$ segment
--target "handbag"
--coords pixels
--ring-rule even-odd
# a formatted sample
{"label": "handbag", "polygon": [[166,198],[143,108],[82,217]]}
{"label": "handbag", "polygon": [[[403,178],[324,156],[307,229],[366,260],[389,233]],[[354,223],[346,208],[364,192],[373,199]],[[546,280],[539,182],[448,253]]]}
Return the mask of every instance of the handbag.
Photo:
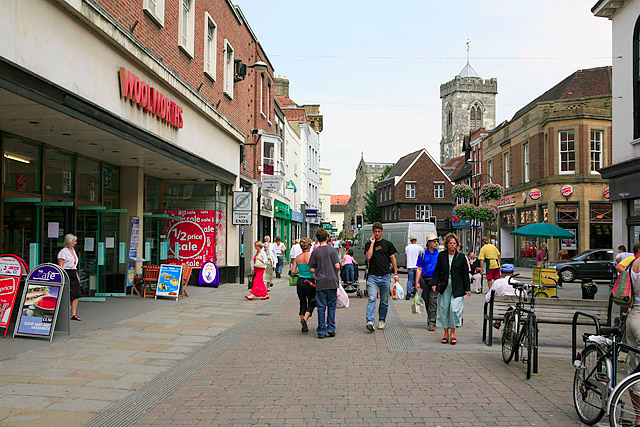
{"label": "handbag", "polygon": [[254,267],[263,269],[265,268],[265,264],[264,263],[260,258],[256,258],[254,263]]}
{"label": "handbag", "polygon": [[289,286],[297,286],[298,278],[299,276],[296,274],[289,276]]}
{"label": "handbag", "polygon": [[635,295],[633,290],[633,286],[630,273],[633,263],[637,260],[633,260],[627,268],[620,273],[612,289],[611,298],[614,303],[620,306],[629,308],[633,306],[635,301]]}

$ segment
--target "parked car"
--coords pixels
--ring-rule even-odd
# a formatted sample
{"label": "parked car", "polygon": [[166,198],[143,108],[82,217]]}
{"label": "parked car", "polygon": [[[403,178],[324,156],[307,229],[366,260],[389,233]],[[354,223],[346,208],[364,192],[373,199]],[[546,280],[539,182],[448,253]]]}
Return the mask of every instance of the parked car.
{"label": "parked car", "polygon": [[574,282],[576,279],[589,278],[596,280],[606,280],[610,281],[612,278],[612,273],[610,269],[610,265],[613,260],[613,249],[594,249],[586,251],[567,260],[551,263],[551,266],[555,266],[562,282]]}

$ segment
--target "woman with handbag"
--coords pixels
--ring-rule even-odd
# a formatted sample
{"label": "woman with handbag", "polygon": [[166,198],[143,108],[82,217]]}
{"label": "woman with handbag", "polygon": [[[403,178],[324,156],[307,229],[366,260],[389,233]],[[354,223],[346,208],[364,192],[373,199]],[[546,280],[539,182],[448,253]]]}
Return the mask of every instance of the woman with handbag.
{"label": "woman with handbag", "polygon": [[265,243],[262,251],[265,255],[266,259],[265,264],[264,280],[268,289],[273,286],[273,279],[277,262],[277,259],[273,249],[275,246],[272,249],[272,245],[276,245],[273,243]]}
{"label": "woman with handbag", "polygon": [[444,336],[440,343],[456,345],[457,341],[454,329],[462,327],[462,319],[464,303],[464,296],[471,296],[470,287],[469,265],[465,256],[458,251],[459,243],[458,237],[453,233],[448,233],[444,240],[447,249],[439,253],[433,276],[432,289],[438,292],[438,305],[436,321],[436,327],[444,327]]}
{"label": "woman with handbag", "polygon": [[247,300],[259,299],[265,300],[270,298],[269,297],[263,277],[267,263],[267,255],[263,249],[263,245],[261,241],[256,241],[254,245],[256,252],[251,262],[251,266],[254,273],[253,285],[249,295],[244,295]]}
{"label": "woman with handbag", "polygon": [[316,295],[313,272],[311,274],[308,264],[310,256],[310,248],[313,241],[307,238],[303,238],[300,242],[300,247],[303,252],[295,258],[291,269],[290,274],[298,274],[297,285],[297,293],[300,303],[300,307],[299,314],[302,327],[302,332],[308,332],[308,328],[307,321],[311,316],[316,305]]}

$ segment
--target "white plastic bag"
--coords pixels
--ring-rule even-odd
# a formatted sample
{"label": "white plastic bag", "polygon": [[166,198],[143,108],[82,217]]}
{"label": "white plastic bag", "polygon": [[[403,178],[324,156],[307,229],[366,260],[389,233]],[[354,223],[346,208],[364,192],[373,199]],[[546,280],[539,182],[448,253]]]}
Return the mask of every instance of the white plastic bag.
{"label": "white plastic bag", "polygon": [[422,289],[419,289],[413,299],[412,306],[411,306],[413,315],[414,314],[420,314],[423,312],[422,310],[425,304],[423,299],[422,298]]}
{"label": "white plastic bag", "polygon": [[401,300],[405,298],[405,293],[403,288],[400,284],[399,282],[394,282],[394,285],[392,294],[394,299],[399,299]]}
{"label": "white plastic bag", "polygon": [[337,288],[337,299],[336,308],[339,309],[344,308],[348,308],[349,306],[349,297],[347,293],[344,289],[340,283],[338,290]]}

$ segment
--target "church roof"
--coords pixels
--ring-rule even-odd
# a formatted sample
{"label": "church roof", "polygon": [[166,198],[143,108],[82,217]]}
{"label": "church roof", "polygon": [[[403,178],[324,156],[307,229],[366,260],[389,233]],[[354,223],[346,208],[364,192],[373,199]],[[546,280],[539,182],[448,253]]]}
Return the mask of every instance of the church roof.
{"label": "church roof", "polygon": [[471,65],[468,61],[467,63],[460,73],[459,72],[460,77],[467,78],[469,77],[480,78],[480,76],[476,71]]}

